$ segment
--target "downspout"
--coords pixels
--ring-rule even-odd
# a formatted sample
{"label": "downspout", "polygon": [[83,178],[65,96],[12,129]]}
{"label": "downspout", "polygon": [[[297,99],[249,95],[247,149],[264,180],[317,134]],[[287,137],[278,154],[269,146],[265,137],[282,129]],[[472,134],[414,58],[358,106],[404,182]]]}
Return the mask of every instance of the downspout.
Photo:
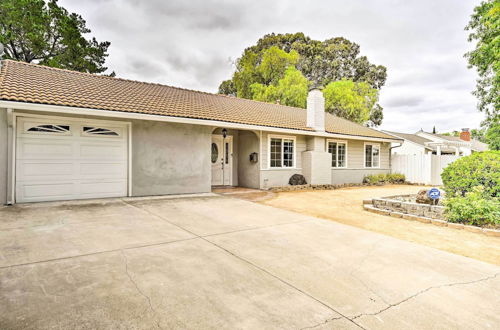
{"label": "downspout", "polygon": [[389,161],[391,172],[392,174],[392,151],[393,149],[401,147],[403,144],[403,142],[401,142],[398,146],[390,147],[389,150]]}

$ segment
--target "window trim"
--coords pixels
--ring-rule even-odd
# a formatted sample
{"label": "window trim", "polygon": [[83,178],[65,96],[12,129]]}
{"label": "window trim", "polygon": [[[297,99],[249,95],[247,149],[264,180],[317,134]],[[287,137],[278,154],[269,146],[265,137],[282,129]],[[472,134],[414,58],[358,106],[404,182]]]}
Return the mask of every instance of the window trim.
{"label": "window trim", "polygon": [[[329,143],[333,142],[336,143],[344,143],[345,145],[345,166],[339,167],[341,166],[335,166],[337,167],[331,166],[331,162],[330,160],[330,165],[332,169],[344,169],[348,168],[348,142],[347,140],[327,139],[326,142],[326,150],[329,154]],[[338,148],[337,150],[337,164],[338,162]]]}
{"label": "window trim", "polygon": [[[363,167],[369,169],[377,169],[381,168],[381,156],[382,152],[381,145],[380,143],[366,142],[364,142],[363,155]],[[378,162],[378,166],[374,166],[368,167],[366,165],[366,147],[367,145],[376,146],[379,148]],[[373,161],[372,159],[372,163],[373,165]],[[372,154],[373,156],[373,151]]]}
{"label": "window trim", "polygon": [[[66,122],[64,123],[56,121],[30,121],[26,120],[23,124],[23,134],[26,134],[42,136],[46,135],[67,136],[72,136],[74,132],[73,130],[74,128],[72,124]],[[39,127],[44,125],[61,126],[68,126],[69,128],[68,130],[64,130],[58,131],[54,130],[38,131],[34,130],[30,131],[30,129]]]}
{"label": "window trim", "polygon": [[[296,136],[280,135],[273,135],[269,134],[268,136],[268,140],[267,147],[268,147],[267,154],[268,160],[267,158],[267,163],[268,169],[273,169],[271,170],[280,169],[297,169],[296,159],[297,149]],[[281,162],[282,166],[280,167],[271,167],[271,141],[273,138],[280,139],[282,140],[281,144],[282,148]],[[284,162],[284,154],[283,149],[284,151],[283,140],[285,139],[292,140],[294,148],[293,149],[293,166],[291,167],[287,167],[283,166]]]}
{"label": "window trim", "polygon": [[[88,137],[96,137],[115,138],[122,138],[123,132],[122,128],[102,125],[91,125],[84,124],[82,125],[81,126],[81,133],[80,131],[81,136]],[[87,130],[84,129],[88,127],[92,129],[105,129],[116,134],[101,134],[85,131]]]}

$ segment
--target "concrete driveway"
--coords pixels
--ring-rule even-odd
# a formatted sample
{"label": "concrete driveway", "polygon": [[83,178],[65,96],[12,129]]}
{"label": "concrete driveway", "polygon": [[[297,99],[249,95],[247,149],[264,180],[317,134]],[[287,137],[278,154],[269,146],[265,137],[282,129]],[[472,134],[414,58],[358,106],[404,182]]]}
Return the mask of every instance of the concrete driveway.
{"label": "concrete driveway", "polygon": [[213,195],[183,198],[118,200],[71,203],[53,203],[0,208],[0,329],[147,329],[151,328],[228,329],[351,329],[402,328],[463,329],[500,328],[500,267],[442,251],[341,224],[246,201]]}

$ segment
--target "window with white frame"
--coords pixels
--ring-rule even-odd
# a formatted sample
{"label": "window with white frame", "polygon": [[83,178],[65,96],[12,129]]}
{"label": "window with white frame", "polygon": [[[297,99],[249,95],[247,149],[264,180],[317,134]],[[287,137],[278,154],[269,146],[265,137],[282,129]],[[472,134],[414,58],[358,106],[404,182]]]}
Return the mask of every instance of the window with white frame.
{"label": "window with white frame", "polygon": [[380,166],[380,145],[378,144],[365,144],[365,167],[370,168],[376,168]]}
{"label": "window with white frame", "polygon": [[347,165],[347,145],[345,141],[329,141],[328,144],[328,151],[332,156],[332,160],[331,165],[332,167],[341,168],[345,168]]}
{"label": "window with white frame", "polygon": [[270,149],[269,153],[270,161],[270,167],[275,168],[294,167],[294,153],[295,151],[294,146],[295,142],[294,139],[285,138],[277,137],[272,137],[270,140]]}

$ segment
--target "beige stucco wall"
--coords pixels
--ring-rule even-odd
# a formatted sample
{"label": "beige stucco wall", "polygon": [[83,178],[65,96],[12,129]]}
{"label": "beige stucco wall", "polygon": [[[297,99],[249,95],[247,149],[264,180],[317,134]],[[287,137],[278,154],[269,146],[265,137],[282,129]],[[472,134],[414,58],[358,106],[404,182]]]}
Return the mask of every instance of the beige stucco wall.
{"label": "beige stucco wall", "polygon": [[[207,192],[211,190],[210,144],[212,133],[220,133],[220,128],[206,126],[170,123],[164,122],[120,119],[95,116],[76,116],[72,117],[118,121],[128,121],[132,123],[132,194],[136,196]],[[238,185],[256,188],[268,188],[274,186],[287,185],[290,177],[294,174],[303,174],[303,154],[310,149],[322,151],[327,141],[323,138],[315,138],[302,135],[278,134],[259,132],[228,130],[228,134],[233,136],[233,185]],[[365,175],[377,173],[389,173],[389,143],[381,143],[381,165],[379,169],[364,169],[364,142],[357,140],[347,140],[348,160],[348,169],[330,169],[331,183],[361,182]],[[295,138],[295,168],[275,169],[269,168],[268,159],[270,135]],[[5,204],[7,185],[7,126],[5,109],[0,109],[0,202]],[[249,162],[249,155],[253,152],[259,153],[259,164]]]}
{"label": "beige stucco wall", "polygon": [[257,134],[251,131],[239,131],[238,151],[237,155],[238,161],[238,169],[237,167],[238,181],[239,185],[243,187],[254,188],[260,188],[260,175],[259,162],[250,162],[250,154],[255,152],[255,153],[259,154],[259,138]]}
{"label": "beige stucco wall", "polygon": [[134,196],[211,192],[211,182],[210,149],[212,128],[206,126],[147,121],[132,121],[132,192]]}
{"label": "beige stucco wall", "polygon": [[[211,134],[213,127],[197,125],[183,124],[154,121],[120,119],[97,116],[88,116],[22,111],[15,111],[43,115],[90,119],[128,122],[132,123],[132,196],[140,196],[211,192],[211,177],[210,154]],[[0,147],[0,164],[1,162],[1,145]]]}

